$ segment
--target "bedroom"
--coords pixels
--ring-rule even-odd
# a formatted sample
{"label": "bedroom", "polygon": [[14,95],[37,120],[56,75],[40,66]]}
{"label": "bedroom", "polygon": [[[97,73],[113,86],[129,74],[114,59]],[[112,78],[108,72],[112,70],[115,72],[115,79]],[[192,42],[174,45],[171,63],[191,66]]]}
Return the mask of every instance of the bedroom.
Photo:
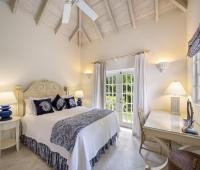
{"label": "bedroom", "polygon": [[[188,48],[188,43],[194,35],[200,24],[200,0],[89,0],[85,1],[95,12],[99,17],[94,21],[86,14],[88,10],[82,10],[78,1],[68,3],[71,8],[71,12],[68,23],[62,23],[64,5],[68,1],[60,0],[1,0],[0,5],[0,19],[1,23],[0,32],[0,106],[11,105],[13,119],[0,122],[0,149],[1,147],[0,169],[49,169],[67,169],[81,170],[94,169],[107,170],[151,169],[155,167],[173,163],[170,159],[168,144],[176,151],[183,141],[193,146],[199,143],[200,137],[185,133],[179,133],[174,136],[166,135],[167,126],[177,122],[167,117],[163,118],[161,113],[167,113],[174,118],[187,117],[187,95],[193,102],[195,124],[199,124],[198,87],[194,85],[194,77],[198,83],[198,77],[195,72],[193,59],[198,59],[199,53],[189,57]],[[72,155],[62,147],[50,141],[51,131],[56,124],[74,113],[73,117],[78,119],[80,112],[91,113],[88,109],[94,107],[112,109],[113,113],[95,114],[90,125],[84,124],[84,127],[78,134]],[[42,115],[27,114],[27,100],[36,100],[48,99],[53,100],[58,93],[64,99],[75,95],[75,102],[80,105],[82,100],[82,106],[57,112],[62,116],[56,116],[57,110],[52,107],[55,113]],[[12,147],[8,147],[10,139],[18,138],[16,131],[11,128],[12,123],[21,129],[18,135],[27,137],[25,141],[34,139],[38,146],[36,150],[30,148],[21,136],[17,153],[15,145],[18,143],[13,139],[11,143]],[[48,146],[49,153],[58,152],[56,156],[63,160],[61,164],[53,163],[53,158],[47,162],[41,159],[48,159],[48,155],[39,154],[39,142]],[[150,143],[150,151],[143,149],[139,154],[142,133],[155,137]],[[174,91],[182,93],[180,98],[172,98],[165,90],[174,82],[182,87]],[[157,131],[151,131],[156,124],[150,122],[157,121],[165,128],[158,138],[152,135],[158,135]],[[3,102],[4,93],[10,91],[9,95],[14,96],[15,102]],[[145,126],[140,126],[139,112],[146,113],[152,111],[145,118]],[[79,148],[78,139],[85,140],[84,151]],[[48,131],[42,131],[45,121]],[[104,148],[109,141],[113,144],[106,149]],[[39,124],[36,128],[33,119]],[[165,138],[165,143],[159,140]],[[54,138],[59,136],[58,131]],[[155,149],[160,153],[154,153]],[[100,150],[105,153],[100,154]],[[16,115],[19,119],[15,120]],[[199,50],[199,41],[197,45]]]}

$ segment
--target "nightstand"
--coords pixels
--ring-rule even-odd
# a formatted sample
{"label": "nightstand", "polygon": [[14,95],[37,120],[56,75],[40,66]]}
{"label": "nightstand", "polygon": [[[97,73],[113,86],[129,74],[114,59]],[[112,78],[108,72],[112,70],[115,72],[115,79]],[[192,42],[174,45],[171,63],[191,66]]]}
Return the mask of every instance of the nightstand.
{"label": "nightstand", "polygon": [[[16,145],[16,150],[19,151],[19,132],[20,118],[18,117],[14,117],[10,120],[6,121],[0,121],[0,157],[1,155],[1,151],[5,149],[9,148]],[[3,139],[2,137],[2,133],[5,131],[12,130],[10,129],[15,129],[15,138],[11,139]]]}

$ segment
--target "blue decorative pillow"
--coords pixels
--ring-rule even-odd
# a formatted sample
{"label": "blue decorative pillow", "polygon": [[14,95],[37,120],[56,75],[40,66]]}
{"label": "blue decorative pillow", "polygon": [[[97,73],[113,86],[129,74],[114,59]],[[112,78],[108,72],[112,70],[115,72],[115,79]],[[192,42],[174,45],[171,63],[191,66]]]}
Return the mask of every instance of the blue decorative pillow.
{"label": "blue decorative pillow", "polygon": [[37,114],[37,115],[41,115],[49,113],[53,113],[54,112],[52,106],[51,99],[49,98],[45,99],[37,100],[32,101],[34,102]]}
{"label": "blue decorative pillow", "polygon": [[60,111],[64,109],[66,109],[66,103],[65,99],[64,99],[58,95],[57,95],[53,101],[52,100],[52,105],[56,110]]}
{"label": "blue decorative pillow", "polygon": [[65,99],[67,108],[69,109],[75,107],[76,107],[76,103],[74,97],[70,97]]}

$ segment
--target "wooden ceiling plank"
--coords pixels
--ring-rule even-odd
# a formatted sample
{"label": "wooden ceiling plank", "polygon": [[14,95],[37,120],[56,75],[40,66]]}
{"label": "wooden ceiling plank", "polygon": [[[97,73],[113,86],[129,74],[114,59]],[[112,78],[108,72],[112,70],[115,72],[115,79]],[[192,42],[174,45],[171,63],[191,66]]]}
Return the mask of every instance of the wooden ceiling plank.
{"label": "wooden ceiling plank", "polygon": [[131,24],[132,22],[133,29],[136,29],[136,20],[134,12],[134,4],[133,0],[128,0],[128,3],[129,15],[131,19]]}
{"label": "wooden ceiling plank", "polygon": [[19,6],[20,0],[13,0],[12,11],[14,13],[16,13]]}
{"label": "wooden ceiling plank", "polygon": [[155,10],[155,21],[158,22],[159,18],[159,0],[154,0]]}
{"label": "wooden ceiling plank", "polygon": [[115,29],[115,31],[119,32],[118,31],[118,27],[115,19],[110,6],[109,0],[104,0],[104,3],[107,11],[112,22]]}
{"label": "wooden ceiling plank", "polygon": [[44,1],[41,6],[39,10],[38,9],[38,13],[35,19],[37,25],[39,25],[42,19],[42,18],[45,14],[46,9],[49,2],[49,0],[44,0]]}
{"label": "wooden ceiling plank", "polygon": [[[104,36],[103,38],[103,34],[100,28],[97,20],[95,21],[94,21],[90,19],[92,18],[88,17],[92,22],[95,28],[95,29],[101,40],[103,40]],[[101,3],[101,0],[99,2],[98,0],[95,4],[95,5],[92,6],[94,6],[100,3]],[[86,3],[89,3],[87,2],[89,1],[85,0]]]}
{"label": "wooden ceiling plank", "polygon": [[187,10],[187,0],[170,0],[175,6],[184,12],[188,11]]}

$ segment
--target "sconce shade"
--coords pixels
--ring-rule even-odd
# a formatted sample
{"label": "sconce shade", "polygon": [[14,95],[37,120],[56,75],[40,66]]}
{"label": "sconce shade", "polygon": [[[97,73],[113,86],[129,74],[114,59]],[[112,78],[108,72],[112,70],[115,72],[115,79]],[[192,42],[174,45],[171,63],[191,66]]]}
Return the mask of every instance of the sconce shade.
{"label": "sconce shade", "polygon": [[166,70],[168,68],[169,64],[168,62],[161,62],[157,64],[156,65],[160,72],[162,72]]}
{"label": "sconce shade", "polygon": [[87,73],[83,73],[88,77],[89,80],[91,78],[92,74],[93,73],[88,72]]}
{"label": "sconce shade", "polygon": [[76,91],[75,92],[75,97],[78,98],[84,98],[84,94],[82,90],[78,90]]}
{"label": "sconce shade", "polygon": [[168,87],[165,92],[165,94],[167,94],[175,96],[182,96],[186,95],[186,92],[184,88],[180,82],[176,81],[175,81],[171,83]]}

